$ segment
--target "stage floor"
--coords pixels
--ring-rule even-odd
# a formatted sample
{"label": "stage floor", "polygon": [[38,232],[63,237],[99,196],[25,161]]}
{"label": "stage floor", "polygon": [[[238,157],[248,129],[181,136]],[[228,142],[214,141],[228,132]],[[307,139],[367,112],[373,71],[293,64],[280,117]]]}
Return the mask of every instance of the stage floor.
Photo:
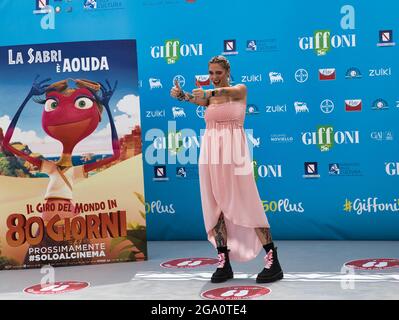
{"label": "stage floor", "polygon": [[144,262],[124,263],[68,267],[58,267],[54,269],[55,281],[76,281],[89,282],[89,286],[78,291],[56,294],[39,295],[23,292],[24,289],[40,283],[44,275],[37,269],[0,272],[0,299],[102,299],[181,300],[202,299],[201,292],[221,287],[256,285],[271,289],[270,293],[253,299],[342,299],[346,300],[357,299],[399,299],[399,266],[380,270],[357,270],[342,268],[345,263],[352,260],[386,258],[399,259],[399,242],[387,241],[276,241],[279,257],[285,276],[283,280],[270,284],[255,284],[255,276],[263,267],[264,251],[254,260],[244,263],[232,263],[235,279],[219,284],[212,284],[209,280],[217,265],[210,265],[187,269],[163,268],[160,264],[173,259],[203,257],[216,258],[216,252],[207,241],[177,241],[175,242],[148,242],[149,260]]}

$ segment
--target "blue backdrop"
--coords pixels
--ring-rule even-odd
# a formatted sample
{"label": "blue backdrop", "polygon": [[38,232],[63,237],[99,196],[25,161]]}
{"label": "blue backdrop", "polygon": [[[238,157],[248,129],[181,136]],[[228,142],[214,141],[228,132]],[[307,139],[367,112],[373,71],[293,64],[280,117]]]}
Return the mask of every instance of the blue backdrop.
{"label": "blue backdrop", "polygon": [[[26,0],[22,1],[0,0],[1,22],[0,45],[32,44],[74,41],[137,39],[143,143],[145,191],[149,240],[205,239],[199,189],[197,163],[173,162],[175,156],[180,159],[190,150],[198,153],[201,131],[204,127],[203,109],[171,99],[168,94],[176,76],[185,90],[193,90],[196,76],[206,83],[207,62],[214,55],[225,54],[231,62],[234,83],[245,83],[248,88],[248,104],[245,124],[249,145],[253,149],[254,171],[259,190],[275,239],[399,239],[399,195],[396,188],[399,181],[398,128],[399,109],[397,33],[399,29],[398,1],[386,0],[375,3],[357,0],[320,2],[287,0],[278,2],[256,0],[247,2],[235,0],[97,0],[95,9],[83,0]],[[54,16],[39,8],[46,2],[54,8]],[[151,154],[165,155],[165,163],[155,162]]]}

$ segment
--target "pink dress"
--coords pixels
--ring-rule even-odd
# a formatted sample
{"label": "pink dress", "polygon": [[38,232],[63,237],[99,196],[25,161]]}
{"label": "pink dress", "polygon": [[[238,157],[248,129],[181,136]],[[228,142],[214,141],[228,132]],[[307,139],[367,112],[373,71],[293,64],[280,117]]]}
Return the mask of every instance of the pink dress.
{"label": "pink dress", "polygon": [[221,104],[211,104],[206,108],[205,115],[206,129],[202,138],[199,160],[199,171],[201,199],[205,226],[209,241],[216,247],[213,231],[221,213],[223,213],[227,231],[227,245],[230,250],[230,259],[236,261],[247,261],[256,257],[262,249],[262,245],[255,231],[256,227],[268,228],[269,224],[264,211],[253,175],[253,168],[245,134],[243,127],[246,107],[242,102],[233,101]]}

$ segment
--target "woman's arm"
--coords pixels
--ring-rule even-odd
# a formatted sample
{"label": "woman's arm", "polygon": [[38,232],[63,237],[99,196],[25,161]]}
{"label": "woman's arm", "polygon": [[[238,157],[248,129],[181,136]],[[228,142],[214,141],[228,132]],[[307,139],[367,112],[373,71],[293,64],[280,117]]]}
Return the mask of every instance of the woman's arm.
{"label": "woman's arm", "polygon": [[199,98],[194,96],[190,93],[186,92],[184,92],[184,96],[183,100],[187,102],[189,102],[198,105],[204,106],[208,106],[209,104],[209,99],[207,98]]}
{"label": "woman's arm", "polygon": [[175,86],[171,89],[170,94],[172,97],[177,99],[181,101],[184,101],[203,106],[208,106],[209,104],[209,100],[208,98],[194,97],[195,96],[190,93],[186,92],[184,92],[177,81],[175,81]]}
{"label": "woman's arm", "polygon": [[202,98],[203,99],[208,99],[213,96],[227,96],[232,98],[236,100],[240,100],[245,99],[247,92],[246,86],[243,84],[238,84],[238,85],[230,87],[225,87],[207,90],[201,89],[203,88],[198,88],[193,90],[193,96],[197,98],[198,99]]}

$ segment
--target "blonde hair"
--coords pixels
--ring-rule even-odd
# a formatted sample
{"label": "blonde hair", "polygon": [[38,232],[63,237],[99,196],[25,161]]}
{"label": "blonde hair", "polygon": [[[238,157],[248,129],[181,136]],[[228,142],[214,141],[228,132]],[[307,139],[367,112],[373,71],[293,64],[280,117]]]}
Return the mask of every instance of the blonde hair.
{"label": "blonde hair", "polygon": [[224,56],[220,55],[216,56],[215,56],[210,59],[208,65],[211,64],[220,64],[229,74],[230,72],[230,64],[228,60]]}

